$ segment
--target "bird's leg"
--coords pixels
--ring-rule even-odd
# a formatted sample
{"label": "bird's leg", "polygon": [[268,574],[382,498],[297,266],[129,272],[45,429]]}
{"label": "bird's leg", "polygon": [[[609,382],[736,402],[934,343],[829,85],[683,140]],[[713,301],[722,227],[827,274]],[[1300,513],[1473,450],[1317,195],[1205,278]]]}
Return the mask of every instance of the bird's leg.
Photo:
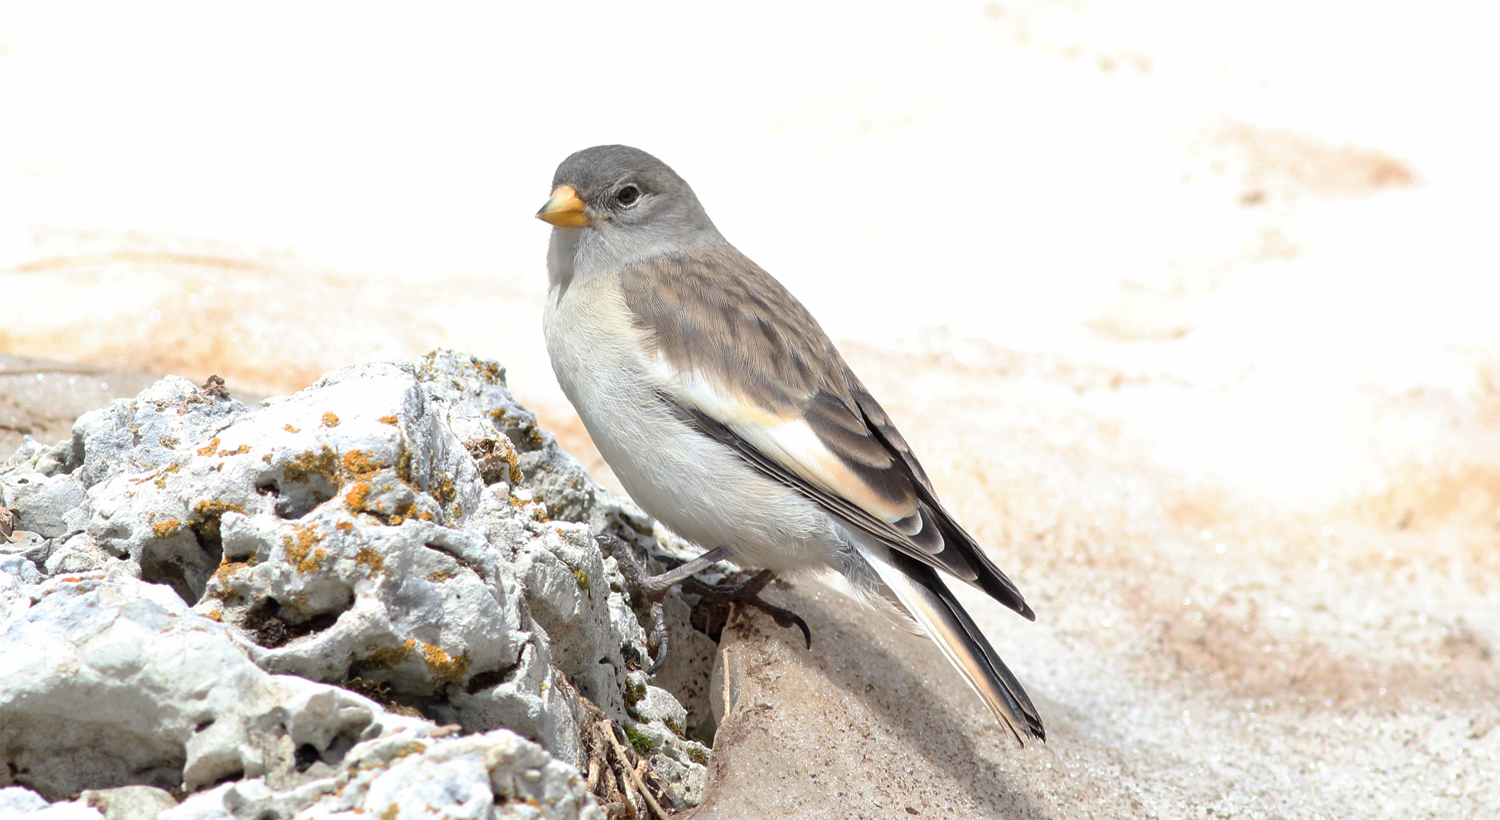
{"label": "bird's leg", "polygon": [[794,613],[764,601],[758,595],[775,576],[770,570],[763,570],[747,582],[733,585],[711,585],[692,577],[732,554],[732,550],[724,546],[718,547],[669,571],[653,576],[648,575],[628,543],[614,535],[606,533],[596,536],[596,540],[607,552],[615,557],[627,582],[638,590],[651,604],[651,641],[657,648],[656,656],[647,670],[647,674],[654,674],[664,662],[667,653],[669,637],[665,621],[663,598],[671,587],[681,583],[686,591],[717,603],[739,603],[753,606],[765,612],[783,627],[797,626],[801,629],[809,649],[811,642],[809,629],[804,620]]}
{"label": "bird's leg", "polygon": [[656,646],[656,656],[645,671],[653,676],[664,662],[668,648],[669,634],[666,624],[663,600],[666,592],[673,586],[729,556],[732,551],[727,547],[719,547],[664,573],[651,576],[637,559],[629,543],[611,533],[596,535],[596,540],[605,551],[615,557],[623,576],[651,605],[650,643]]}

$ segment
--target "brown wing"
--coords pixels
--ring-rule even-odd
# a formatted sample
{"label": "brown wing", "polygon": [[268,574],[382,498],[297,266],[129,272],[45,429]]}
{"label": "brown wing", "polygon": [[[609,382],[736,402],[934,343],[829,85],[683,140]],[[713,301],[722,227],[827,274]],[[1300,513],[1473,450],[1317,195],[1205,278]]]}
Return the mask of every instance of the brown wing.
{"label": "brown wing", "polygon": [[926,475],[886,413],[860,383],[808,311],[772,277],[727,244],[668,255],[628,268],[621,277],[622,293],[638,327],[646,332],[670,386],[658,395],[671,412],[727,446],[762,473],[795,488],[836,517],[867,532],[894,549],[973,584],[1030,620],[1035,616],[1017,589],[941,506]]}

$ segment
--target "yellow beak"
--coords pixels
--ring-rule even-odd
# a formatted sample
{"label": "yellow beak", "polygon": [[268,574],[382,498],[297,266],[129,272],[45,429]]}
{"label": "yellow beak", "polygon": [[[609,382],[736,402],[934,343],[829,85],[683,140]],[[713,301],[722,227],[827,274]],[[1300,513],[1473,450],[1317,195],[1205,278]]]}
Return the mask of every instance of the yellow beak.
{"label": "yellow beak", "polygon": [[550,198],[537,213],[535,217],[555,226],[564,227],[583,227],[591,224],[585,213],[586,206],[571,186],[563,185],[554,190]]}

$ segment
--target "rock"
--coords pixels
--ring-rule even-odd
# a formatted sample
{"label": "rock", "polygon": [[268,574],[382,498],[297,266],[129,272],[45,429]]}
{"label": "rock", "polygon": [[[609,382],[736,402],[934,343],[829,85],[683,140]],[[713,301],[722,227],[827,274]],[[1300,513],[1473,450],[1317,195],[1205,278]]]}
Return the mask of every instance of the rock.
{"label": "rock", "polygon": [[[613,559],[602,555],[593,537],[606,529],[648,550],[659,546],[648,517],[595,484],[508,393],[498,364],[437,352],[416,365],[376,363],[337,370],[295,396],[272,399],[255,411],[172,376],[78,419],[71,441],[50,448],[29,439],[0,469],[0,501],[17,507],[22,528],[0,546],[0,646],[25,662],[0,684],[1,782],[23,784],[54,800],[87,789],[126,805],[125,786],[186,789],[190,794],[169,816],[260,816],[257,812],[341,811],[435,788],[482,816],[591,816],[578,768],[597,763],[579,720],[585,711],[647,739],[659,801],[684,806],[702,797],[707,749],[681,736],[687,712],[669,692],[647,684],[625,659],[646,656],[646,636]],[[364,777],[354,758],[393,772],[352,790],[348,779]],[[494,794],[520,797],[487,808]],[[337,789],[315,784],[343,777]]]}
{"label": "rock", "polygon": [[336,761],[357,742],[414,720],[384,713],[374,703],[341,689],[288,676],[274,676],[257,667],[221,624],[196,615],[164,586],[146,584],[117,571],[53,578],[34,588],[35,604],[7,622],[0,636],[0,653],[17,664],[0,682],[0,738],[4,738],[9,772],[0,771],[0,779],[24,785],[54,799],[86,789],[137,784],[194,789],[228,778],[251,777],[295,778],[299,756]]}
{"label": "rock", "polygon": [[431,817],[435,809],[448,818],[545,818],[552,820],[602,820],[605,816],[584,789],[584,779],[576,769],[551,757],[545,750],[505,729],[462,737],[434,735],[413,728],[356,747],[333,775],[310,782],[294,792],[275,792],[256,780],[228,784],[190,797],[179,806],[160,815],[163,820],[253,820],[265,816],[322,817],[356,815],[397,818]]}
{"label": "rock", "polygon": [[22,787],[13,786],[0,788],[0,820],[18,820],[23,817],[32,820],[105,820],[104,815],[94,808],[84,804],[75,802],[58,803],[49,805],[46,800],[36,793]]}
{"label": "rock", "polygon": [[19,446],[25,436],[49,442],[66,435],[79,415],[97,408],[115,398],[134,395],[159,379],[159,375],[136,372],[126,372],[43,359],[0,353],[0,454]]}
{"label": "rock", "polygon": [[42,809],[48,805],[46,799],[26,788],[16,786],[0,787],[0,820],[12,820]]}
{"label": "rock", "polygon": [[[1076,754],[1077,742],[1060,728],[1049,735],[1049,742],[1017,747],[932,643],[835,591],[815,582],[771,587],[771,599],[804,617],[816,638],[812,652],[806,649],[798,632],[781,628],[757,610],[740,611],[723,630],[721,664],[714,672],[714,706],[719,721],[706,796],[695,818],[762,818],[782,815],[788,805],[807,817],[1046,817],[1020,783],[1046,788],[1061,746]],[[1067,786],[1088,810],[1076,816],[1119,817],[1140,815],[1110,793],[1104,780],[1078,779]],[[1040,691],[1032,693],[1044,715],[1057,713]]]}
{"label": "rock", "polygon": [[102,813],[105,820],[154,820],[164,812],[178,805],[178,801],[167,791],[147,786],[125,786],[104,790],[85,790],[80,796],[78,801]]}

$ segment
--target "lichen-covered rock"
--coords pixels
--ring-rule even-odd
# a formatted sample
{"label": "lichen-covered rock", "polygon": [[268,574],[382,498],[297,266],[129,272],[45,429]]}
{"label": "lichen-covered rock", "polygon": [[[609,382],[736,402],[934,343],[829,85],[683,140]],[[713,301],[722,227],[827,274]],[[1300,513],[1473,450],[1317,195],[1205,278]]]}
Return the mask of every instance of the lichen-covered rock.
{"label": "lichen-covered rock", "polygon": [[[473,771],[498,778],[491,748],[502,727],[529,770],[595,765],[582,721],[609,720],[646,739],[662,801],[685,806],[701,797],[707,748],[681,737],[684,708],[630,667],[647,653],[646,637],[613,559],[602,555],[593,536],[607,529],[641,546],[655,547],[650,519],[596,485],[508,393],[498,364],[437,352],[417,365],[377,363],[344,368],[294,396],[269,400],[256,411],[169,377],[139,395],[78,419],[72,441],[48,448],[29,440],[0,469],[0,502],[17,507],[22,528],[0,544],[0,647],[46,646],[0,684],[0,752],[14,768],[10,780],[51,797],[130,784],[212,790],[190,796],[171,816],[258,816],[256,808],[296,814],[321,800],[319,812],[374,807],[391,789],[437,788],[477,816],[577,816],[589,800],[557,787],[506,786],[487,793]],[[346,765],[356,747],[398,735],[447,757],[414,748],[379,764],[402,778],[370,781],[359,797],[329,803],[313,783]],[[464,732],[435,746],[417,736]]]}
{"label": "lichen-covered rock", "polygon": [[358,741],[416,721],[384,712],[372,702],[345,690],[294,677],[271,675],[255,665],[220,624],[195,615],[168,589],[136,580],[121,572],[96,571],[87,575],[55,577],[33,588],[34,604],[8,621],[0,635],[0,654],[13,665],[0,682],[0,729],[10,770],[0,776],[54,798],[82,790],[136,784],[196,789],[228,777],[289,776],[305,761],[337,759]]}
{"label": "lichen-covered rock", "polygon": [[440,817],[485,820],[548,818],[552,820],[602,820],[605,816],[586,791],[584,779],[576,768],[555,759],[539,746],[505,729],[462,737],[409,728],[353,748],[333,774],[315,779],[292,791],[278,791],[257,780],[234,782],[193,796],[161,815],[162,820],[253,820],[267,816],[314,818],[359,816],[399,818]]}

